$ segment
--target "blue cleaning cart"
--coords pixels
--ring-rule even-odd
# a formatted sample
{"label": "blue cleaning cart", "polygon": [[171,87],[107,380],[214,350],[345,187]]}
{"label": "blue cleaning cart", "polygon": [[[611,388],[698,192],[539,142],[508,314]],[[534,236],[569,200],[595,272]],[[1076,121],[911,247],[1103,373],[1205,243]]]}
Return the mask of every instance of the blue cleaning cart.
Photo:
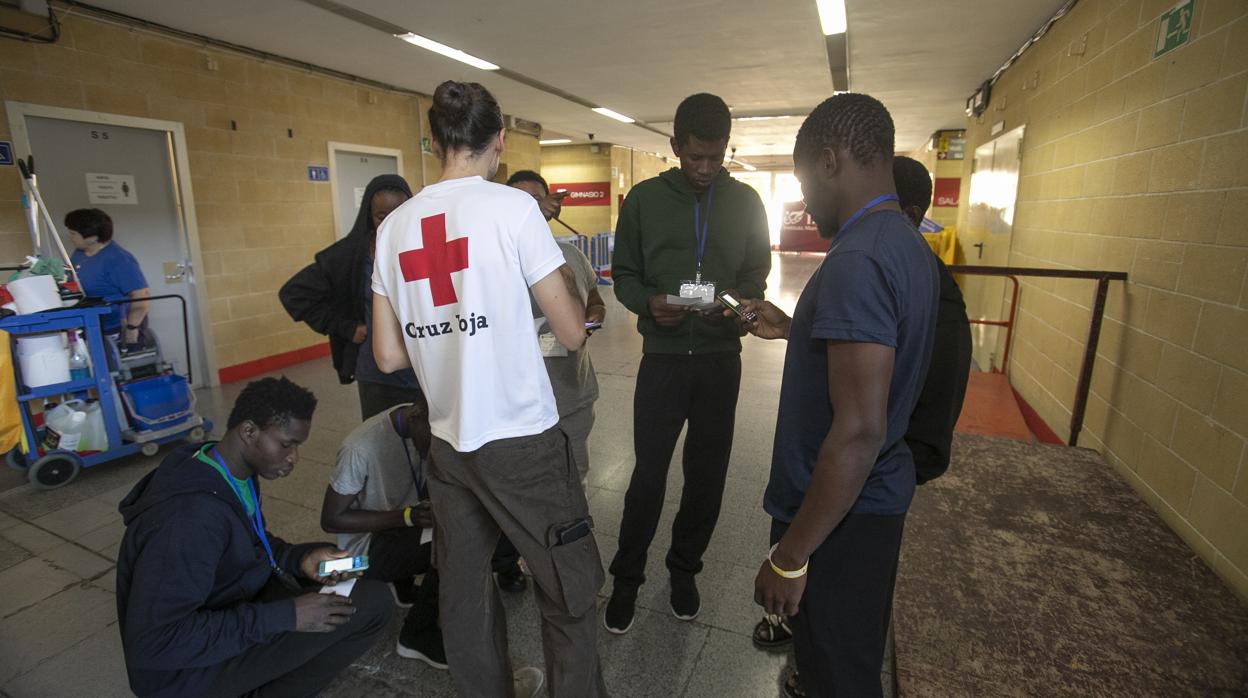
{"label": "blue cleaning cart", "polygon": [[[108,369],[118,362],[102,331],[102,317],[113,311],[110,305],[70,308],[7,317],[0,321],[0,328],[13,338],[57,332],[83,331],[92,371],[89,378],[31,388],[23,382],[16,351],[12,351],[25,448],[17,447],[6,456],[10,466],[26,471],[29,481],[38,489],[53,489],[70,483],[81,470],[141,452],[148,456],[155,455],[161,445],[184,439],[199,442],[212,428],[212,423],[194,412],[194,398],[186,378],[165,369],[139,379]],[[32,412],[32,403],[49,400],[86,399],[95,392],[102,413],[109,446],[107,450],[91,453],[45,448]]]}

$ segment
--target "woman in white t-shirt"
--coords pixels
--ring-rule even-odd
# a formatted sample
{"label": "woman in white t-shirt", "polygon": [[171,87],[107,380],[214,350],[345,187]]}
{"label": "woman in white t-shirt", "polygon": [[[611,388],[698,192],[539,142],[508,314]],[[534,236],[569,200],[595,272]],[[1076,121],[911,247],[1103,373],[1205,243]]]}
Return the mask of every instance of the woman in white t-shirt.
{"label": "woman in white t-shirt", "polygon": [[[441,585],[441,610],[448,664],[460,692],[466,695],[510,695],[512,683],[502,604],[493,583],[490,561],[500,530],[515,544],[533,575],[543,621],[551,696],[605,696],[596,644],[596,596],[604,576],[576,466],[570,459],[567,436],[557,428],[558,414],[529,308],[529,291],[538,303],[557,339],[570,351],[584,344],[583,309],[563,257],[531,195],[493,182],[504,145],[503,116],[493,96],[479,84],[447,81],[437,87],[429,116],[434,143],[443,163],[442,177],[391,213],[378,231],[373,287],[374,355],[384,373],[412,366],[428,398],[432,441],[429,475]],[[516,695],[531,695],[527,686]]]}

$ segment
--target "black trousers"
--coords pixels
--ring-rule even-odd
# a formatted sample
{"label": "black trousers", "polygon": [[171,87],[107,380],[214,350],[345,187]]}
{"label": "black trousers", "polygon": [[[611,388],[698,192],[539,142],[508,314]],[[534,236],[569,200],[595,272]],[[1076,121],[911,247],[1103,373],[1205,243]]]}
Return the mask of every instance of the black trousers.
{"label": "black trousers", "polygon": [[413,604],[407,615],[406,622],[415,624],[419,627],[435,627],[438,622],[438,608],[439,578],[437,570],[432,565],[432,544],[421,545],[420,541],[422,528],[414,527],[375,532],[371,537],[368,550],[369,567],[362,576],[366,579],[375,579],[382,582],[410,582],[415,575],[424,574],[423,579]]}
{"label": "black trousers", "polygon": [[[790,618],[797,666],[803,688],[811,698],[866,698],[882,695],[881,673],[905,515],[888,516],[850,513],[810,558],[807,584],[798,614]],[[788,524],[773,520],[771,543],[777,542],[788,528]]]}
{"label": "black trousers", "polygon": [[398,405],[416,402],[420,399],[421,390],[413,388],[405,388],[387,384],[367,382],[357,382],[357,386],[361,407],[362,420],[366,420],[380,413]]}
{"label": "black trousers", "polygon": [[[328,633],[285,632],[223,663],[221,670],[208,692],[208,696],[270,698],[315,696],[322,690],[343,670],[369,649],[387,627],[393,605],[390,593],[380,582],[360,578],[350,594],[356,610],[347,623]],[[314,588],[305,593],[315,593]]]}
{"label": "black trousers", "polygon": [[665,561],[672,577],[690,579],[702,570],[702,558],[718,520],[731,451],[742,366],[739,352],[704,355],[645,354],[641,360],[634,397],[634,444],[636,463],[626,495],[617,553],[610,568],[617,587],[635,588],[644,583],[648,549],[656,533],[666,493],[667,477],[675,446],[685,422],[689,422],[682,457],[684,486],[672,532],[672,545]]}

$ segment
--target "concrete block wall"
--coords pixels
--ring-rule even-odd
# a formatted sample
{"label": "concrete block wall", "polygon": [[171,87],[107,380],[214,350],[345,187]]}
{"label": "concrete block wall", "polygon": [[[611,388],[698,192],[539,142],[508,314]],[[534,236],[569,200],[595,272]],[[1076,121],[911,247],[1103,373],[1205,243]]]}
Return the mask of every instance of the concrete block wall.
{"label": "concrete block wall", "polygon": [[[1187,543],[1248,600],[1248,349],[1248,111],[1248,4],[1240,0],[1198,0],[1190,43],[1153,60],[1159,17],[1175,0],[1083,0],[1000,78],[986,114],[969,124],[962,196],[970,192],[970,155],[999,121],[1007,131],[1026,124],[1010,265],[1129,271],[1131,282],[1112,286],[1081,445],[1099,450]],[[1024,283],[1010,369],[1011,383],[1056,432],[1066,437],[1094,290],[1089,282],[1046,280]]]}
{"label": "concrete block wall", "polygon": [[[63,38],[53,46],[0,41],[0,99],[181,122],[184,126],[203,260],[199,275],[206,288],[217,367],[226,368],[324,343],[323,337],[288,319],[275,294],[280,285],[334,239],[330,185],[307,180],[307,165],[327,165],[327,142],[334,141],[400,149],[404,154],[405,175],[414,190],[437,179],[441,169],[436,156],[421,153],[421,133],[428,135],[428,97],[389,91],[72,14],[63,21]],[[30,251],[21,205],[17,168],[0,168],[0,259],[19,260]],[[534,168],[541,162],[536,137],[512,132],[503,161],[512,169]],[[8,120],[0,120],[0,139],[10,140]],[[124,245],[125,230],[117,233]]]}

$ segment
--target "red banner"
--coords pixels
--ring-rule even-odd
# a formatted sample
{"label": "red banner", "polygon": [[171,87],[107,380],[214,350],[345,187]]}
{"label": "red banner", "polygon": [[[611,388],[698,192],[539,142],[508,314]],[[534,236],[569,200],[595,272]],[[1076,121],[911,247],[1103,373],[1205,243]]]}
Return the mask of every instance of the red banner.
{"label": "red banner", "polygon": [[562,206],[606,206],[611,202],[609,197],[611,185],[608,181],[601,182],[549,184],[549,191],[553,193],[563,191],[569,192],[562,202]]}
{"label": "red banner", "polygon": [[820,237],[817,226],[806,211],[804,202],[785,202],[780,238],[779,249],[785,251],[801,251],[826,252],[830,242]]}
{"label": "red banner", "polygon": [[961,179],[956,177],[950,178],[938,178],[934,179],[933,198],[932,205],[936,207],[956,207],[959,205],[960,195]]}

